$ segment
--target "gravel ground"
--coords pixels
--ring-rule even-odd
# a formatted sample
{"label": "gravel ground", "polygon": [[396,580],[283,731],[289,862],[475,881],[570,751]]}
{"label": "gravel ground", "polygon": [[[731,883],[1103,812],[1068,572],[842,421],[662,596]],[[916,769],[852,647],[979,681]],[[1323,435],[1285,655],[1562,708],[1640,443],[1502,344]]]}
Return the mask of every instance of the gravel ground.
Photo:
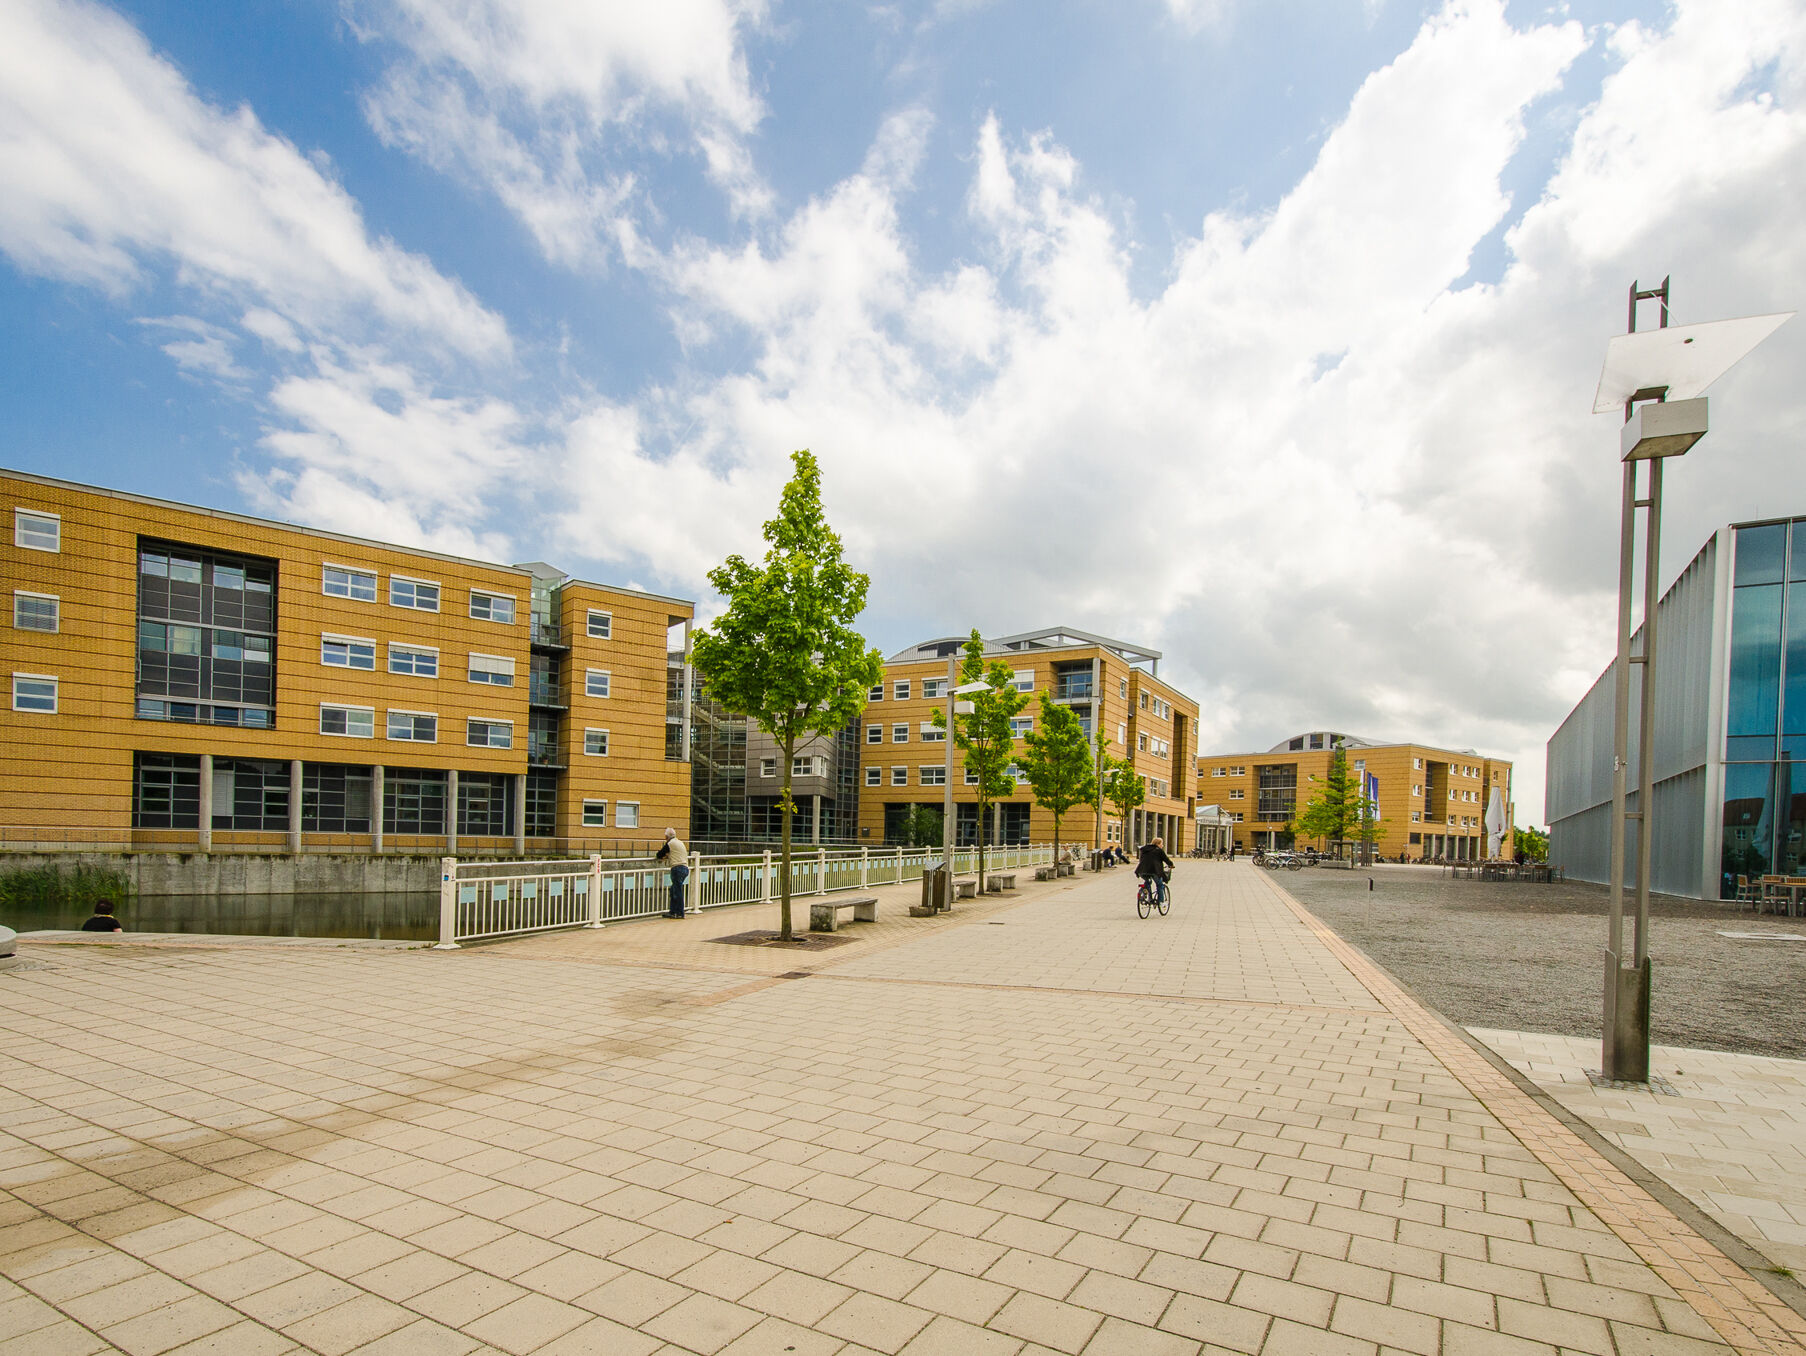
{"label": "gravel ground", "polygon": [[[1546,885],[1449,879],[1438,868],[1391,865],[1353,871],[1314,869],[1278,872],[1277,880],[1314,914],[1406,984],[1418,998],[1461,1025],[1594,1037],[1600,1032],[1607,903],[1606,886],[1572,882]],[[1731,940],[1720,932],[1806,935],[1806,920],[1738,912],[1734,906],[1658,896],[1651,901],[1653,1041],[1658,1044],[1806,1059],[1806,942]]]}

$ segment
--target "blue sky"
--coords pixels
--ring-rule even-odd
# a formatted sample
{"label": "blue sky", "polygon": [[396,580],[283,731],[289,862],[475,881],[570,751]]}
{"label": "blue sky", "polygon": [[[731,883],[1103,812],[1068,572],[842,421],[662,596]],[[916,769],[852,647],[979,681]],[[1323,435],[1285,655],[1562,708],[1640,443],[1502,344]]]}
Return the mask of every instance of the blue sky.
{"label": "blue sky", "polygon": [[[1793,308],[1801,291],[1806,6],[1796,0],[1671,4],[1362,0],[986,0],[828,5],[723,0],[604,7],[525,0],[66,4],[15,0],[0,11],[0,389],[13,467],[474,554],[555,560],[574,572],[709,600],[703,574],[727,549],[753,549],[794,445],[822,456],[831,511],[874,581],[867,630],[887,652],[923,635],[1067,623],[1163,647],[1169,674],[1203,699],[1206,746],[1256,750],[1307,727],[1445,742],[1519,758],[1520,819],[1540,814],[1541,743],[1608,656],[1615,477],[1590,390],[1630,278],[1675,273],[1680,320]],[[1714,456],[1670,515],[1670,573],[1718,522],[1795,510],[1801,345],[1788,328],[1721,387]]]}

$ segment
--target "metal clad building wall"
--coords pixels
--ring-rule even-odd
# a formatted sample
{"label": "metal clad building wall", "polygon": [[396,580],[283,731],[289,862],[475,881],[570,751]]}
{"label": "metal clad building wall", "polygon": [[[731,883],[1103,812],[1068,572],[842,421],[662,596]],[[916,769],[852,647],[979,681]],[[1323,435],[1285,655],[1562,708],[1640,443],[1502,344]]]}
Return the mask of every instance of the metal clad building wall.
{"label": "metal clad building wall", "polygon": [[[1719,535],[1714,533],[1659,602],[1658,654],[1655,667],[1656,739],[1655,838],[1651,888],[1692,897],[1699,897],[1706,846],[1702,838],[1707,763],[1713,750],[1710,710],[1715,671],[1714,615]],[[1615,660],[1581,699],[1547,744],[1545,812],[1549,819],[1550,858],[1578,880],[1609,880]],[[1632,809],[1638,772],[1637,723],[1640,712],[1640,684],[1632,682],[1629,770]],[[1636,833],[1634,824],[1629,835],[1633,853]],[[1640,648],[1640,627],[1632,647]]]}

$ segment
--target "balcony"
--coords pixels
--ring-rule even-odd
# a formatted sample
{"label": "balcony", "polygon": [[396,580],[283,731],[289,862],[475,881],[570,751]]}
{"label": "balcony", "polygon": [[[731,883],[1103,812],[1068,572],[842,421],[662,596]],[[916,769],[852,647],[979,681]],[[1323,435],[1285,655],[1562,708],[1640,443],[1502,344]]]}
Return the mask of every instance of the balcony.
{"label": "balcony", "polygon": [[567,651],[571,648],[569,644],[563,637],[561,624],[556,621],[535,618],[530,621],[529,628],[530,645],[534,648],[544,650]]}
{"label": "balcony", "polygon": [[564,770],[566,766],[559,743],[554,739],[545,739],[530,737],[527,746],[528,764],[530,768]]}
{"label": "balcony", "polygon": [[529,706],[544,707],[565,710],[567,705],[561,684],[555,680],[535,676],[529,682]]}
{"label": "balcony", "polygon": [[1057,701],[1070,701],[1091,700],[1094,696],[1094,685],[1089,674],[1060,679],[1053,685],[1052,698]]}

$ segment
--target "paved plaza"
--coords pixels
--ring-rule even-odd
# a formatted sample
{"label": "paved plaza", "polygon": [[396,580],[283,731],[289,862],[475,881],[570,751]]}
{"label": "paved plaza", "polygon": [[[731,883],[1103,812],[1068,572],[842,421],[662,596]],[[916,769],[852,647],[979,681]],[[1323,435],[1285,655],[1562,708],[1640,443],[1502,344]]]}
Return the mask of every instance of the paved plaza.
{"label": "paved plaza", "polygon": [[1614,1356],[1806,1350],[1806,1321],[1478,1050],[1247,864],[1182,863],[1171,916],[1137,919],[1126,872],[1039,885],[932,921],[904,917],[909,890],[884,890],[880,920],[821,952],[725,946],[712,938],[772,925],[772,910],[754,907],[447,952],[397,946],[204,941],[28,943],[0,990],[0,1348],[13,1353],[322,1353],[893,1354],[1419,1353],[1423,1356],[1577,1352]]}

